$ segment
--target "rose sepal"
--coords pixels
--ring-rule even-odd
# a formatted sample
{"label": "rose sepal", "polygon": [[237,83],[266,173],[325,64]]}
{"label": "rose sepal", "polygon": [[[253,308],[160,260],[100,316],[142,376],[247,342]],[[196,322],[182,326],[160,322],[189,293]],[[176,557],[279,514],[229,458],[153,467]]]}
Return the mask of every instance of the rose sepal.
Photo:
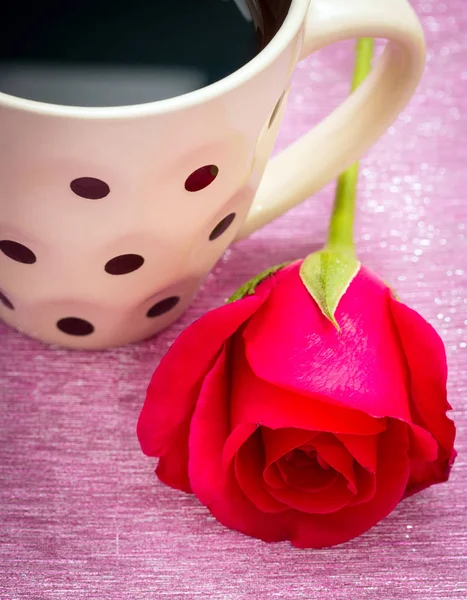
{"label": "rose sepal", "polygon": [[300,269],[300,276],[304,285],[319,307],[323,315],[340,331],[340,327],[335,317],[336,311],[340,301],[358,272],[361,265],[354,254],[343,249],[326,248],[326,249],[310,254],[303,262]]}

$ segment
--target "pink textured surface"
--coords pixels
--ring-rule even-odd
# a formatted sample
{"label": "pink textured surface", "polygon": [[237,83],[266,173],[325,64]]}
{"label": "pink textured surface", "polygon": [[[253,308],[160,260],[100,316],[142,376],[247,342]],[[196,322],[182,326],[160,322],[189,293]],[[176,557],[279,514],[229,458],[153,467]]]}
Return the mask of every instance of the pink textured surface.
{"label": "pink textured surface", "polygon": [[[166,349],[180,330],[205,311],[221,303],[244,280],[269,265],[304,255],[323,241],[334,187],[330,186],[270,226],[228,251],[215,269],[188,314],[170,330],[145,343],[108,352],[89,354],[48,348],[0,325],[0,402],[2,421],[0,440],[0,594],[1,600],[91,598],[110,600],[143,598],[256,600],[266,598],[303,599],[459,599],[467,597],[467,535],[465,519],[467,499],[466,434],[467,349],[467,202],[465,197],[467,153],[467,5],[464,0],[412,0],[427,32],[429,49],[426,75],[412,103],[363,162],[357,228],[360,259],[394,285],[402,299],[421,312],[437,329],[446,343],[450,370],[449,391],[458,428],[458,458],[450,481],[404,501],[392,515],[361,538],[327,551],[299,551],[286,544],[268,545],[222,528],[196,500],[156,483],[152,462],[141,455],[135,435],[135,425],[149,377]],[[294,139],[347,94],[353,47],[344,43],[310,58],[297,69],[279,146]]]}

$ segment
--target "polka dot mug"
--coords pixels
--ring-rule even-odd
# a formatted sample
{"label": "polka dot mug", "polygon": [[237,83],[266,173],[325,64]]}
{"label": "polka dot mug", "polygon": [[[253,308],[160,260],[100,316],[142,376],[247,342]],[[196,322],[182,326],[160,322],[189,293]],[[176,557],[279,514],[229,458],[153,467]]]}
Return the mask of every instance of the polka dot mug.
{"label": "polka dot mug", "polygon": [[[153,335],[180,316],[217,260],[231,242],[246,236],[315,192],[358,158],[381,136],[412,96],[424,69],[425,51],[422,29],[407,0],[291,0],[287,17],[270,43],[254,58],[237,71],[212,85],[164,100],[135,105],[104,107],[68,106],[35,101],[0,92],[0,317],[12,326],[45,342],[82,349],[99,349],[130,343]],[[323,122],[269,162],[284,110],[291,75],[298,60],[332,42],[365,36],[387,38],[387,48],[368,80]]]}

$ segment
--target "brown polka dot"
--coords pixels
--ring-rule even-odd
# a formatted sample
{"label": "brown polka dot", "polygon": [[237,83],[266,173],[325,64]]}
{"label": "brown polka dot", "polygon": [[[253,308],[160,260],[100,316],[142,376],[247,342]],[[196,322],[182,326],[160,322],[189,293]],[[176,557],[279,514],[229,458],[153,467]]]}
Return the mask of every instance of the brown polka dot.
{"label": "brown polka dot", "polygon": [[75,336],[86,336],[92,334],[94,331],[94,326],[89,322],[83,319],[75,317],[69,317],[60,319],[57,323],[57,328],[64,333]]}
{"label": "brown polka dot", "polygon": [[28,248],[22,244],[14,241],[8,240],[2,240],[0,243],[0,250],[7,256],[13,260],[21,263],[28,264],[34,264],[36,261],[36,257],[34,253]]}
{"label": "brown polka dot", "polygon": [[192,173],[187,179],[185,183],[185,189],[190,192],[197,192],[209,186],[216,178],[219,172],[218,166],[212,165],[205,165]]}
{"label": "brown polka dot", "polygon": [[112,275],[121,275],[130,273],[138,269],[142,266],[144,262],[144,258],[137,254],[125,254],[116,257],[108,261],[105,266],[105,271]]}
{"label": "brown polka dot", "polygon": [[10,300],[6,297],[6,295],[1,292],[0,293],[0,303],[4,305],[6,307],[12,310],[14,310],[14,306]]}
{"label": "brown polka dot", "polygon": [[96,178],[88,177],[82,177],[74,180],[70,183],[71,190],[77,195],[83,198],[90,199],[100,199],[105,197],[111,192],[108,184]]}
{"label": "brown polka dot", "polygon": [[209,236],[209,240],[212,241],[216,239],[222,235],[230,226],[233,222],[236,216],[235,212],[228,215],[218,223]]}
{"label": "brown polka dot", "polygon": [[160,301],[154,305],[149,309],[147,313],[147,317],[152,318],[160,316],[170,311],[179,303],[180,299],[178,296],[172,296],[164,299]]}

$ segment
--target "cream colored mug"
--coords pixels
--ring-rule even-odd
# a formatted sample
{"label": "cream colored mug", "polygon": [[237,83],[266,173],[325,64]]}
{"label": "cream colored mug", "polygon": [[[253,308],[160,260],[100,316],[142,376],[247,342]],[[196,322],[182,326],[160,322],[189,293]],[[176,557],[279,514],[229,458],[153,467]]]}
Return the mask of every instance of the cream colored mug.
{"label": "cream colored mug", "polygon": [[[158,102],[114,107],[79,107],[49,104],[0,93],[0,317],[10,325],[45,342],[83,349],[101,349],[145,339],[166,327],[182,314],[215,263],[231,242],[243,238],[314,193],[360,157],[380,137],[410,99],[423,72],[425,51],[422,29],[407,0],[292,0],[286,18],[277,34],[260,53],[236,72],[207,87]],[[292,73],[298,61],[332,42],[359,37],[387,38],[387,48],[368,80],[324,121],[268,163],[284,110]]]}

